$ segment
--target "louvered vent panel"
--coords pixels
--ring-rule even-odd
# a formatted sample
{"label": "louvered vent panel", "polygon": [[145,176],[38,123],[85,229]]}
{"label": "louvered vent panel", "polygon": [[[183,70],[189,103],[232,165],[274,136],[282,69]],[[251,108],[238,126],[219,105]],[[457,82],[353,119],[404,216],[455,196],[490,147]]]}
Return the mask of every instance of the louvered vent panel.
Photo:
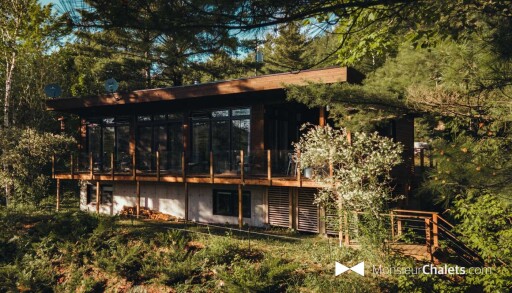
{"label": "louvered vent panel", "polygon": [[300,231],[314,232],[319,233],[319,208],[314,202],[315,194],[317,189],[311,188],[300,188],[298,192],[298,225],[297,229]]}
{"label": "louvered vent panel", "polygon": [[289,188],[285,187],[269,187],[268,192],[268,203],[269,223],[270,225],[284,227],[290,227],[289,215],[290,213]]}

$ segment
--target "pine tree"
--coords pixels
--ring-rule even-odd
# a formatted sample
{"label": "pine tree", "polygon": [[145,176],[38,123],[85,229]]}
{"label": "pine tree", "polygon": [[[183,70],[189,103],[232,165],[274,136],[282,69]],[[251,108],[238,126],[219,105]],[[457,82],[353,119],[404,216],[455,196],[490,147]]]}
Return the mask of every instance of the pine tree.
{"label": "pine tree", "polygon": [[312,64],[312,52],[310,46],[310,40],[301,32],[301,28],[298,23],[290,23],[279,28],[277,37],[273,37],[269,36],[267,43],[263,49],[264,57],[264,63],[263,72],[268,73],[273,73],[293,71],[305,69],[309,69]]}

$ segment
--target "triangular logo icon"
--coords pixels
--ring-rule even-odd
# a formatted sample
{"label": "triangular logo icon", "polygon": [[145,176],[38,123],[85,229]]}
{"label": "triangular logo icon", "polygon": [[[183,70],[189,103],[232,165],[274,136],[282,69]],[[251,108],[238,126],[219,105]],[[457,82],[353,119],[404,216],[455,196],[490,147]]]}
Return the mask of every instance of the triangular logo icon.
{"label": "triangular logo icon", "polygon": [[335,276],[337,276],[347,271],[348,269],[349,271],[349,268],[337,262],[335,262]]}
{"label": "triangular logo icon", "polygon": [[349,270],[351,270],[356,273],[362,276],[364,276],[364,261],[356,265],[350,268],[349,268],[344,265],[337,262],[335,262],[335,276],[337,276]]}
{"label": "triangular logo icon", "polygon": [[364,276],[364,261],[350,268],[353,272],[357,273],[362,276]]}

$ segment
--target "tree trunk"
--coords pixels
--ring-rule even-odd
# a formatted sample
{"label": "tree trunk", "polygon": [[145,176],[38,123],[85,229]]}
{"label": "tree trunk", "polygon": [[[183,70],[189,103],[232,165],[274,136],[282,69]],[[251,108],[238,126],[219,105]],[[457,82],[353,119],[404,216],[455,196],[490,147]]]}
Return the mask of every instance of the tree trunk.
{"label": "tree trunk", "polygon": [[[13,71],[14,73],[16,58],[16,52],[13,52],[9,59],[7,60],[6,65],[6,77],[5,84],[4,107],[3,128],[5,129],[9,128],[11,124],[10,121],[10,107],[12,87]],[[5,189],[6,202],[6,206],[8,206],[11,200],[12,196],[13,188],[12,184],[6,183],[4,187]],[[5,174],[9,174],[9,167],[5,162],[2,166]]]}

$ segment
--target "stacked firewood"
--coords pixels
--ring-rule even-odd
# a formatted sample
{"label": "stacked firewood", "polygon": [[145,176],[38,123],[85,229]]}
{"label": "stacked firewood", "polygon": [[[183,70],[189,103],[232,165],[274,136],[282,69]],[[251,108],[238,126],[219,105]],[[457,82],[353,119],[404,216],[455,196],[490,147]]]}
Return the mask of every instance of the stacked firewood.
{"label": "stacked firewood", "polygon": [[[140,210],[140,215],[141,217],[155,220],[168,221],[173,221],[177,222],[182,220],[182,219],[171,215],[152,210],[149,209],[145,207],[141,207]],[[137,208],[135,207],[127,206],[123,206],[123,208],[120,213],[120,215],[125,216],[135,216],[137,213]]]}

